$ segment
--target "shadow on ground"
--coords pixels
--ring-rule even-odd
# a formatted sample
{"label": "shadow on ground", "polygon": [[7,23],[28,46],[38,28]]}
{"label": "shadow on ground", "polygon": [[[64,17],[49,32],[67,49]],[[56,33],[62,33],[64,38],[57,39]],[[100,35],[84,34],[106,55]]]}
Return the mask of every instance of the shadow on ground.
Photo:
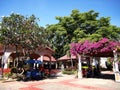
{"label": "shadow on ground", "polygon": [[115,80],[115,78],[114,74],[103,74],[103,73],[100,75],[95,77],[95,78],[104,79]]}

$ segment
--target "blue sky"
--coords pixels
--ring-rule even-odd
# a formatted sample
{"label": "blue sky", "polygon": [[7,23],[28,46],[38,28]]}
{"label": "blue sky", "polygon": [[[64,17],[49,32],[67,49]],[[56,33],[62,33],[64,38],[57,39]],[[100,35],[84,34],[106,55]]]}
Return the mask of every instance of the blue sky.
{"label": "blue sky", "polygon": [[41,19],[40,20],[39,24],[40,26],[44,26],[48,24],[54,24],[58,22],[55,18],[55,16],[66,16],[70,15],[72,10],[74,9],[78,9],[81,12],[86,12],[90,10],[95,10],[93,11],[99,12],[99,17],[111,17],[111,21],[110,21],[112,25],[115,25],[120,27],[120,2],[119,2],[120,0],[0,0],[0,16],[7,16],[11,14],[12,12],[17,13],[18,13],[25,16],[29,16],[33,14],[37,17]]}

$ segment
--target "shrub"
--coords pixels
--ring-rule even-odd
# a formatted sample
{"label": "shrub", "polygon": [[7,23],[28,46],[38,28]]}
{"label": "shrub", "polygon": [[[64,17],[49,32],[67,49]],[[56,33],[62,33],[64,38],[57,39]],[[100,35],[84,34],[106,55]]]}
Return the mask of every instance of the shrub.
{"label": "shrub", "polygon": [[64,71],[66,70],[62,71],[63,74],[67,74],[70,75],[75,73],[75,71]]}
{"label": "shrub", "polygon": [[11,69],[11,73],[17,73],[17,68],[16,67],[12,67]]}
{"label": "shrub", "polygon": [[8,78],[7,79],[11,77],[13,75],[9,72],[7,73],[5,73],[3,74],[4,78]]}

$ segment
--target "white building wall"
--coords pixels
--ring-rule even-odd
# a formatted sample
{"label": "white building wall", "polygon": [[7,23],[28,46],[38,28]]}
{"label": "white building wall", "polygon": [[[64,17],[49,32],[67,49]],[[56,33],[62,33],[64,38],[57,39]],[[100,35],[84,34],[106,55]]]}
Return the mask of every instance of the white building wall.
{"label": "white building wall", "polygon": [[103,68],[107,68],[106,65],[107,58],[105,57],[101,57],[100,60],[100,66]]}

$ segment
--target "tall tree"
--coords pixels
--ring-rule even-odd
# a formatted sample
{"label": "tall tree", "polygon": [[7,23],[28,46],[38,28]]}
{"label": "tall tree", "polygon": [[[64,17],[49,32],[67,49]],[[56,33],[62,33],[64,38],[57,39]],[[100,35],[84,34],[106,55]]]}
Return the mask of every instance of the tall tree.
{"label": "tall tree", "polygon": [[111,25],[110,22],[110,17],[98,17],[99,15],[99,13],[92,10],[91,10],[87,12],[83,12],[83,13],[78,10],[72,10],[72,13],[68,16],[66,16],[62,17],[58,16],[55,18],[59,21],[58,22],[57,24],[49,25],[47,27],[47,32],[50,32],[48,36],[48,40],[49,40],[52,46],[54,46],[54,49],[57,54],[56,56],[57,58],[62,56],[62,55],[66,54],[66,51],[69,50],[69,44],[72,42],[78,42],[88,40],[95,41],[99,41],[101,39],[106,37],[107,38],[114,40],[119,40],[120,38],[120,28],[116,26]]}
{"label": "tall tree", "polygon": [[56,57],[60,57],[60,56],[59,52],[63,52],[61,53],[65,54],[64,51],[63,46],[66,42],[65,38],[66,36],[66,30],[64,29],[65,28],[60,25],[51,25],[47,27],[48,39],[49,42],[51,47],[55,50],[56,53],[55,54]]}
{"label": "tall tree", "polygon": [[27,53],[33,50],[39,46],[43,46],[48,44],[45,43],[47,43],[45,39],[46,34],[45,33],[45,29],[43,27],[39,27],[37,23],[38,18],[37,18],[33,15],[32,15],[28,17],[23,16],[23,15],[13,13],[9,16],[6,16],[2,18],[0,31],[0,43],[1,43],[5,46],[12,45],[16,47],[16,51],[17,51],[19,46],[21,46],[23,50],[24,48],[26,52],[27,50]]}

